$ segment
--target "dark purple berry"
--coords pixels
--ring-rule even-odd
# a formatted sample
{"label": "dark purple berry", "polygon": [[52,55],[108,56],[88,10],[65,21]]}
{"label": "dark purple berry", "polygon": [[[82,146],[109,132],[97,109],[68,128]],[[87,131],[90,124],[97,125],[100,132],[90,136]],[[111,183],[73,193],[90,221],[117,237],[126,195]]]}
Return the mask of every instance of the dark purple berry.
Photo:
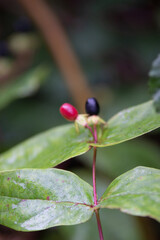
{"label": "dark purple berry", "polygon": [[98,115],[100,110],[99,104],[98,103],[96,99],[94,98],[88,98],[85,105],[86,112],[90,115]]}

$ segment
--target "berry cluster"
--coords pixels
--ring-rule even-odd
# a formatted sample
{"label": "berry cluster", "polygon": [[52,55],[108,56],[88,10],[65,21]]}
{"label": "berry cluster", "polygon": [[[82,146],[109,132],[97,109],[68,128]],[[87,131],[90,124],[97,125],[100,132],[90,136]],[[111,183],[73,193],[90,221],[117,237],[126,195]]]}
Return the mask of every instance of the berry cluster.
{"label": "berry cluster", "polygon": [[[78,116],[78,112],[76,108],[70,104],[68,103],[64,103],[60,108],[60,112],[62,116],[66,119],[70,121],[72,121],[76,120]],[[94,98],[88,98],[85,105],[86,113],[91,116],[94,115],[98,115],[99,113],[99,109],[100,111],[99,105],[96,99]]]}
{"label": "berry cluster", "polygon": [[64,103],[60,108],[60,112],[62,116],[66,119],[70,121],[74,121],[77,130],[78,132],[78,124],[83,126],[85,127],[89,125],[94,125],[101,124],[106,125],[106,122],[98,116],[100,109],[99,105],[96,99],[94,98],[88,98],[85,105],[86,113],[87,114],[78,114],[78,112],[76,108],[70,104],[68,103]]}

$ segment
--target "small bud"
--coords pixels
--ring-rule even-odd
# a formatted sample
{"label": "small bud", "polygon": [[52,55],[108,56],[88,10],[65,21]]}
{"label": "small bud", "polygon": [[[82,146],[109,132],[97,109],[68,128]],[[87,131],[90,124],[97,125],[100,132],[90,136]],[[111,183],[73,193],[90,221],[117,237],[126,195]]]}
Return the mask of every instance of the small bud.
{"label": "small bud", "polygon": [[99,122],[99,116],[93,115],[94,116],[89,116],[88,119],[88,124],[95,125],[97,125]]}
{"label": "small bud", "polygon": [[87,116],[89,115],[85,114],[79,114],[76,120],[76,122],[80,125],[85,126],[87,123]]}

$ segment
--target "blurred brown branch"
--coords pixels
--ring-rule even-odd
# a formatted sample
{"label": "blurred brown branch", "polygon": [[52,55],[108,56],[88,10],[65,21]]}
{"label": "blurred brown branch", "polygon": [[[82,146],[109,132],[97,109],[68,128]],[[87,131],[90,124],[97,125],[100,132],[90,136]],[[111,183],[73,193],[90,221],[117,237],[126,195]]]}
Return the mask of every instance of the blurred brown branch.
{"label": "blurred brown branch", "polygon": [[27,12],[34,22],[39,29],[47,44],[50,50],[53,57],[56,61],[63,75],[72,96],[77,106],[80,111],[84,111],[84,106],[85,100],[89,97],[93,96],[92,92],[87,85],[86,79],[81,69],[77,59],[72,49],[64,31],[62,27],[53,10],[47,5],[45,1],[41,0],[18,0],[19,2]]}

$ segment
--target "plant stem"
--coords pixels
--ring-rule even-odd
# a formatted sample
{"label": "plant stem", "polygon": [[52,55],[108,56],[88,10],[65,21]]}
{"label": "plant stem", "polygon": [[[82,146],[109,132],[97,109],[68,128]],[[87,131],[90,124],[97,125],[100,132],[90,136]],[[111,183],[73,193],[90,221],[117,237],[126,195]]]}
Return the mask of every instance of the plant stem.
{"label": "plant stem", "polygon": [[91,127],[87,124],[86,123],[85,128],[88,128],[91,133],[94,139],[94,133]]}
{"label": "plant stem", "polygon": [[96,207],[97,203],[97,199],[96,186],[96,159],[97,149],[98,148],[94,147],[93,160],[92,174],[93,178],[93,188],[94,200],[94,204]]}
{"label": "plant stem", "polygon": [[[93,188],[94,202],[94,206],[97,206],[98,202],[97,200],[96,183],[96,159],[97,151],[97,147],[93,147],[94,151],[93,156],[93,163],[92,170],[93,184]],[[100,240],[104,240],[103,235],[101,223],[99,213],[99,209],[96,209],[95,211],[97,222],[99,234]],[[94,124],[93,129],[87,124],[86,123],[85,127],[88,128],[88,129],[91,133],[93,137],[94,141],[94,143],[97,143],[98,141],[97,131],[96,124]]]}
{"label": "plant stem", "polygon": [[95,211],[97,222],[99,233],[100,240],[104,240],[103,235],[101,223],[99,213],[99,209],[95,210]]}
{"label": "plant stem", "polygon": [[97,143],[98,141],[97,133],[96,124],[94,124],[94,143]]}
{"label": "plant stem", "polygon": [[[97,149],[98,148],[94,147],[93,160],[92,177],[93,175],[93,186],[94,202],[94,206],[96,206],[98,204],[97,199],[96,184],[96,161]],[[99,214],[99,209],[96,209],[95,211],[97,222],[99,234],[100,240],[103,240],[104,239],[103,236],[102,228]],[[97,132],[96,123],[94,126],[94,132],[93,136],[94,140],[94,143],[97,143],[98,141]]]}

